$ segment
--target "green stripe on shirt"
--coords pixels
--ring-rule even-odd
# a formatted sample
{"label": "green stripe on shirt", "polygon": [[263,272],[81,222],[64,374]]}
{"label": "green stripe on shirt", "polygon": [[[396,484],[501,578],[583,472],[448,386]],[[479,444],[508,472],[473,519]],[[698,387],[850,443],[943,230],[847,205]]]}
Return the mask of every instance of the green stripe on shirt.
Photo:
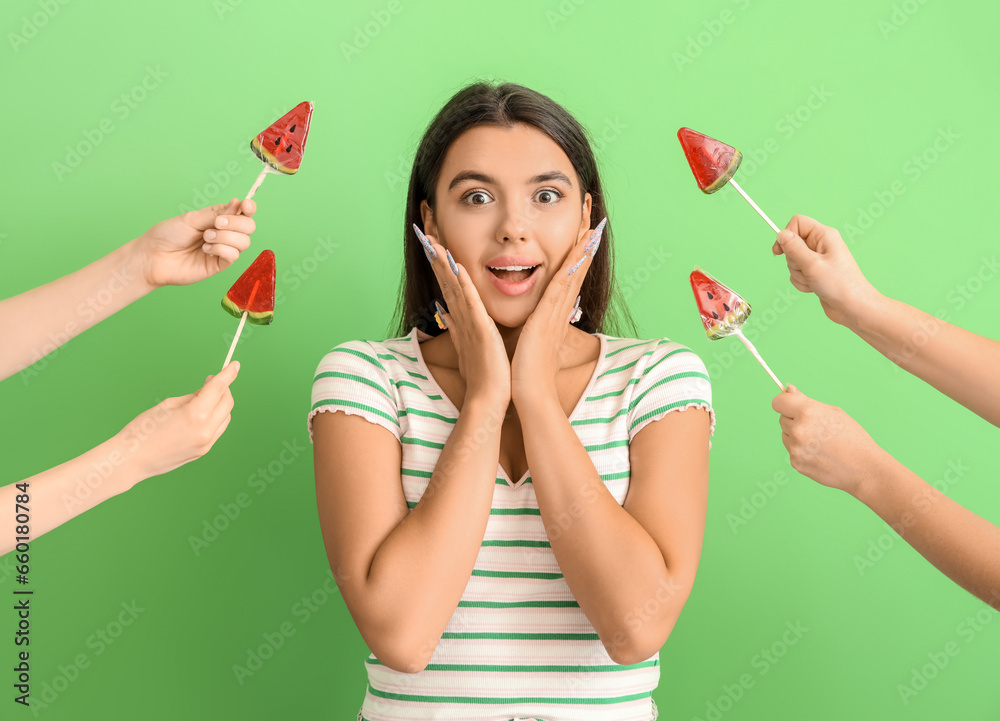
{"label": "green stripe on shirt", "polygon": [[391,421],[399,426],[398,420],[394,417],[376,408],[370,406],[345,399],[340,399],[335,398],[331,399],[325,399],[318,401],[312,406],[312,410],[328,405],[340,405],[367,411]]}
{"label": "green stripe on shirt", "polygon": [[576,641],[600,641],[598,633],[541,633],[489,632],[446,632],[442,634],[442,639],[467,640],[553,640]]}
{"label": "green stripe on shirt", "polygon": [[391,400],[394,400],[391,394],[375,381],[364,377],[353,374],[336,371],[326,371],[317,374],[314,378],[314,382],[322,378],[331,377],[343,378],[367,385],[379,391]]}
{"label": "green stripe on shirt", "polygon": [[[634,664],[624,665],[615,664],[595,665],[509,665],[487,664],[429,664],[425,667],[424,671],[454,671],[465,672],[510,673],[522,672],[531,673],[598,673],[626,671],[658,666],[658,658]],[[377,659],[369,659],[365,662],[370,665],[384,665]]]}
{"label": "green stripe on shirt", "polygon": [[571,600],[555,600],[553,601],[522,601],[510,602],[488,601],[460,601],[457,607],[488,608],[496,609],[509,608],[579,608],[579,604],[575,601]]}
{"label": "green stripe on shirt", "polygon": [[555,580],[563,577],[562,573],[534,572],[504,571],[498,571],[473,569],[471,573],[472,577],[507,578],[513,578],[543,580]]}
{"label": "green stripe on shirt", "polygon": [[707,401],[700,399],[688,399],[668,404],[655,409],[637,418],[631,425],[629,429],[631,431],[635,426],[656,415],[663,412],[668,411],[674,408],[683,407],[692,404],[702,404],[710,406]]}
{"label": "green stripe on shirt", "polygon": [[458,696],[427,696],[412,694],[402,694],[382,691],[369,685],[369,692],[373,695],[383,698],[394,700],[433,703],[460,703],[486,705],[527,703],[543,703],[589,705],[608,705],[649,698],[652,694],[648,692],[615,697],[589,699],[585,698],[531,697],[490,697]]}
{"label": "green stripe on shirt", "polygon": [[363,359],[384,371],[388,372],[384,366],[374,357],[357,350],[350,348],[344,348],[338,347],[332,349],[331,352],[340,352],[349,354]]}
{"label": "green stripe on shirt", "polygon": [[655,382],[632,400],[629,406],[630,413],[640,401],[651,391],[661,385],[674,381],[686,378],[701,378],[707,381],[709,379],[707,375],[698,371],[687,371],[667,376]]}

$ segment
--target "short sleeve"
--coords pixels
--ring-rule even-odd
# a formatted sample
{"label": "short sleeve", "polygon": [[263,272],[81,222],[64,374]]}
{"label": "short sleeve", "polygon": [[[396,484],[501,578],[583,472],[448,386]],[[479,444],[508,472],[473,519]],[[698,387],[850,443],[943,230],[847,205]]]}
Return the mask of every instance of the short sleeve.
{"label": "short sleeve", "polygon": [[313,442],[313,419],[317,413],[324,412],[342,411],[350,415],[360,415],[370,422],[386,428],[399,440],[401,435],[396,396],[386,367],[371,344],[365,341],[353,340],[338,345],[323,357],[317,368],[312,385],[311,404],[307,419],[310,442]]}
{"label": "short sleeve", "polygon": [[695,353],[684,346],[665,339],[656,342],[651,354],[644,356],[645,363],[636,364],[638,380],[629,405],[628,416],[629,442],[647,424],[660,419],[671,411],[679,411],[691,408],[703,408],[709,411],[711,421],[710,436],[714,434],[716,420],[712,403],[711,386],[705,365]]}

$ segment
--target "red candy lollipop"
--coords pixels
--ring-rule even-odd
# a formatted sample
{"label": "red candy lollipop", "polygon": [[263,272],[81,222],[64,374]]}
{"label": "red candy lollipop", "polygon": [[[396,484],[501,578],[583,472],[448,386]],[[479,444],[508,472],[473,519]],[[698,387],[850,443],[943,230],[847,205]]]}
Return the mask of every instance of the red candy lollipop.
{"label": "red candy lollipop", "polygon": [[254,324],[267,325],[273,323],[276,275],[275,254],[270,250],[264,250],[238,279],[223,298],[222,307],[233,316],[242,318],[222,368],[230,362],[244,325],[247,320]]}
{"label": "red candy lollipop", "polygon": [[264,163],[264,167],[246,196],[247,199],[252,198],[268,173],[295,174],[300,167],[308,134],[313,107],[311,102],[305,101],[300,103],[274,123],[255,137],[251,142],[251,147],[256,156]]}
{"label": "red candy lollipop", "polygon": [[762,210],[743,190],[736,182],[733,176],[740,164],[743,155],[737,149],[722,142],[686,127],[682,127],[678,132],[678,137],[692,171],[701,190],[708,195],[715,192],[728,183],[734,187],[777,234],[780,230]]}
{"label": "red candy lollipop", "polygon": [[736,149],[719,141],[685,127],[678,130],[678,136],[688,162],[700,188],[706,194],[714,193],[733,177],[742,159],[742,154]]}
{"label": "red candy lollipop", "polygon": [[704,327],[710,340],[715,340],[731,335],[736,335],[761,364],[781,390],[785,388],[741,330],[751,312],[750,305],[735,292],[704,271],[697,268],[689,276]]}

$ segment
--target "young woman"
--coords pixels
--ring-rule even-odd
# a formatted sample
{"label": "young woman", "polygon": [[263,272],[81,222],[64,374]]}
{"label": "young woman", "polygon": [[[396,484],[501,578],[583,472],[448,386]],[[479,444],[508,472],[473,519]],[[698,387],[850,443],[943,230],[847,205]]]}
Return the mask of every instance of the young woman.
{"label": "young woman", "polygon": [[[403,247],[405,261],[396,338],[341,343],[322,359],[315,376],[309,421],[315,456],[318,508],[327,554],[345,602],[372,653],[367,662],[369,684],[358,719],[606,719],[646,721],[657,716],[651,695],[659,679],[658,656],[692,588],[702,545],[707,496],[709,438],[714,422],[708,377],[698,356],[668,339],[640,340],[603,334],[613,286],[611,230],[596,164],[586,135],[575,119],[551,99],[521,86],[476,84],[459,91],[433,119],[417,151],[409,189]],[[442,330],[429,323],[438,302]]]}

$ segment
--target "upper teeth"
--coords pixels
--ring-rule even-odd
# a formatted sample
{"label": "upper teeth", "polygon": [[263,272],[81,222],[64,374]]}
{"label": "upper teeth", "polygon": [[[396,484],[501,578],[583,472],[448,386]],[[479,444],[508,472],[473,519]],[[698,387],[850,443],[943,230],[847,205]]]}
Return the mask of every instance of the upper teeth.
{"label": "upper teeth", "polygon": [[517,271],[534,268],[536,266],[488,266],[492,269]]}

